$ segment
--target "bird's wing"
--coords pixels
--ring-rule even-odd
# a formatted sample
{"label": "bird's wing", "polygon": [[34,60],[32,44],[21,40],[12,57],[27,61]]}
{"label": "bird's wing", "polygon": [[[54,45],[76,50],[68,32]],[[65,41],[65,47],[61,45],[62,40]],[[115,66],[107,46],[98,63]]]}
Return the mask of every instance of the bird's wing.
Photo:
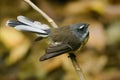
{"label": "bird's wing", "polygon": [[59,55],[70,51],[72,50],[72,47],[70,45],[61,43],[59,44],[52,44],[47,48],[46,53],[46,54],[41,57],[40,60],[40,61],[44,61],[45,60]]}

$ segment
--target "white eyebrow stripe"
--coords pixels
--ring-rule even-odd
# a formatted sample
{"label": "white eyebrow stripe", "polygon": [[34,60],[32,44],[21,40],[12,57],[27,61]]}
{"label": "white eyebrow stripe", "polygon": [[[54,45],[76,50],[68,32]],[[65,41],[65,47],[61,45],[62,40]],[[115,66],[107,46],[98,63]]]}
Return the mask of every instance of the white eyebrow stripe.
{"label": "white eyebrow stripe", "polygon": [[85,26],[83,25],[82,25],[78,28],[81,29]]}

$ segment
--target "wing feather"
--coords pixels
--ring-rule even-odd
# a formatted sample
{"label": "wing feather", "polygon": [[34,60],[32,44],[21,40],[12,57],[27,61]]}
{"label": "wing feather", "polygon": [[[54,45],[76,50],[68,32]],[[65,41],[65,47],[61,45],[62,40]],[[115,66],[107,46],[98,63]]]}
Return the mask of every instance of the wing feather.
{"label": "wing feather", "polygon": [[56,45],[51,45],[47,48],[46,53],[46,54],[41,57],[40,60],[40,61],[44,61],[45,60],[59,55],[70,51],[72,50],[70,46],[67,44],[58,44]]}

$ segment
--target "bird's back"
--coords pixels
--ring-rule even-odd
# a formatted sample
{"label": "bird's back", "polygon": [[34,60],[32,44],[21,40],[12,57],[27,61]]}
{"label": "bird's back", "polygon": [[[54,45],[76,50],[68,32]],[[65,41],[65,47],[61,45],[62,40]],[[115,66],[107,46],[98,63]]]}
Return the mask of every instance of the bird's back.
{"label": "bird's back", "polygon": [[65,26],[63,27],[57,28],[51,31],[50,36],[51,39],[55,42],[62,42],[63,44],[66,43],[72,47],[74,51],[75,50],[79,48],[81,43],[80,44],[80,40],[76,37],[77,36],[73,34],[69,26]]}

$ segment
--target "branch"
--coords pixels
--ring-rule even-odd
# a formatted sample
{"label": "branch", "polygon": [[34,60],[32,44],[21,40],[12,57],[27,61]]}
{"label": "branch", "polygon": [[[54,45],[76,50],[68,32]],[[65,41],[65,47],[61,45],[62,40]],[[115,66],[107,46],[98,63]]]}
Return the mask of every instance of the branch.
{"label": "branch", "polygon": [[76,72],[78,75],[80,79],[81,80],[86,80],[81,68],[80,67],[76,59],[76,55],[75,57],[74,53],[69,53],[69,56],[76,71]]}
{"label": "branch", "polygon": [[41,14],[52,26],[52,27],[57,28],[58,28],[57,24],[54,22],[52,18],[51,18],[45,13],[40,9],[33,3],[29,0],[23,0],[30,5],[30,6]]}

